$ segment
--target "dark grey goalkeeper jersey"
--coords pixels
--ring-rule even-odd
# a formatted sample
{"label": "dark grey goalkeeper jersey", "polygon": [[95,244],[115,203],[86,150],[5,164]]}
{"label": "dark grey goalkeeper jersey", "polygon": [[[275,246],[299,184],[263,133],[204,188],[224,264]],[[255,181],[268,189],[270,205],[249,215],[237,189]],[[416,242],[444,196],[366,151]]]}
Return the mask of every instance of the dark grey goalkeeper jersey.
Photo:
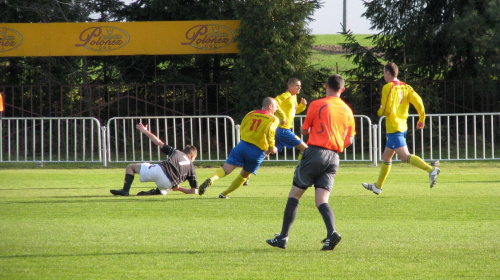
{"label": "dark grey goalkeeper jersey", "polygon": [[173,184],[173,187],[177,187],[181,183],[187,180],[191,188],[198,188],[195,168],[193,163],[189,160],[188,156],[181,151],[174,148],[165,144],[160,150],[169,157],[166,160],[159,163],[167,177],[170,179]]}

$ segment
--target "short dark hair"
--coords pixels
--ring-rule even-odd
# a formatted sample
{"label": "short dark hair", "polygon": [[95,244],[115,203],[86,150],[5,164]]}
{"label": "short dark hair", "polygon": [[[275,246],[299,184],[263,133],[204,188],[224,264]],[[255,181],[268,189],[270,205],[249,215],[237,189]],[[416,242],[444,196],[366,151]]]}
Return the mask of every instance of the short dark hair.
{"label": "short dark hair", "polygon": [[397,77],[398,75],[398,67],[395,63],[391,62],[388,62],[384,67],[384,71],[389,71],[390,73],[393,77]]}
{"label": "short dark hair", "polygon": [[329,88],[330,88],[334,91],[338,91],[342,89],[345,85],[345,81],[341,75],[336,74],[329,76],[327,84]]}
{"label": "short dark hair", "polygon": [[195,146],[187,145],[183,150],[184,153],[189,156],[197,156],[197,148]]}

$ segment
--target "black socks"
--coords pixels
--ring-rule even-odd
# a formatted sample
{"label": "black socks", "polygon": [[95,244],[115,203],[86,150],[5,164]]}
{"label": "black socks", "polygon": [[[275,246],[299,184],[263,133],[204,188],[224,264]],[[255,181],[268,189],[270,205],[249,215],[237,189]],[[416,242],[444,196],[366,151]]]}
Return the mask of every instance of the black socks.
{"label": "black socks", "polygon": [[299,202],[300,201],[295,198],[289,197],[286,205],[284,213],[282,229],[280,235],[281,238],[287,237],[290,229],[296,217]]}
{"label": "black socks", "polygon": [[334,218],[334,214],[332,210],[330,205],[327,203],[322,203],[318,208],[319,211],[323,218],[327,231],[327,235],[329,235],[333,233],[334,231],[334,222],[335,222]]}
{"label": "black socks", "polygon": [[131,185],[134,179],[134,175],[132,174],[126,174],[125,177],[124,185],[123,186],[123,190],[128,193],[131,187]]}

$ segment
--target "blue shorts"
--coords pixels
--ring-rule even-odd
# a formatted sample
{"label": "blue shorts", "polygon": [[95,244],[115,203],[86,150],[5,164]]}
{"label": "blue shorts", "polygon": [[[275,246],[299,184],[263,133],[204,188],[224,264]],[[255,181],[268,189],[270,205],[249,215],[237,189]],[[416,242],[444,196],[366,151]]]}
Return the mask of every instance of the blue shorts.
{"label": "blue shorts", "polygon": [[227,163],[235,166],[242,167],[244,171],[250,172],[256,175],[256,172],[263,160],[266,153],[260,149],[256,146],[252,144],[248,143],[244,141],[240,141],[231,151],[226,162]]}
{"label": "blue shorts", "polygon": [[303,141],[289,129],[280,128],[278,127],[276,131],[275,139],[276,141],[276,147],[278,151],[282,151],[284,146],[290,149],[302,143]]}
{"label": "blue shorts", "polygon": [[407,131],[404,132],[388,133],[387,134],[386,138],[387,140],[386,147],[392,149],[396,149],[402,147],[407,146],[406,139]]}

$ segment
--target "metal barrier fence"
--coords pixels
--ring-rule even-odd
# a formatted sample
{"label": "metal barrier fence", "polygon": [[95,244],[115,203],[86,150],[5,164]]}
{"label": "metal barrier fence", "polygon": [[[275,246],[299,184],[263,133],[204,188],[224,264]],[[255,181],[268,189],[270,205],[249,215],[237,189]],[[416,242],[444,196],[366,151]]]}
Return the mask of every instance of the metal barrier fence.
{"label": "metal barrier fence", "polygon": [[[357,133],[351,146],[345,149],[344,153],[340,156],[342,161],[373,161],[374,155],[372,147],[373,136],[372,123],[369,117],[362,115],[354,115],[355,119]],[[271,155],[267,160],[274,161],[296,161],[299,154],[298,150],[284,148],[283,151],[275,155]],[[306,116],[304,115],[296,115],[293,128],[292,129],[296,135],[300,136],[304,141],[304,136],[301,135],[300,130]]]}
{"label": "metal barrier fence", "polygon": [[0,162],[102,162],[102,148],[101,129],[99,121],[94,118],[0,118]]}
{"label": "metal barrier fence", "polygon": [[[475,113],[473,114],[426,114],[426,127],[422,130],[417,130],[415,126],[418,119],[418,115],[409,115],[408,122],[409,126],[407,138],[408,147],[410,152],[417,155],[426,160],[445,160],[449,161],[458,160],[500,160],[500,113]],[[380,143],[378,151],[378,159],[381,160],[381,155],[385,145],[385,137],[382,143],[382,135],[385,135],[385,116],[379,120],[378,129],[378,143]]]}
{"label": "metal barrier fence", "polygon": [[[172,117],[120,117],[110,119],[105,127],[95,118],[0,118],[0,162],[99,162],[106,166],[108,162],[156,162],[164,159],[159,150],[149,139],[136,130],[135,125],[140,122],[148,125],[151,131],[168,144],[180,149],[187,145],[193,145],[198,147],[198,161],[226,161],[230,151],[240,139],[239,128],[229,116],[192,116]],[[426,129],[416,130],[415,125],[419,115],[409,115],[409,127],[407,139],[409,151],[425,160],[500,160],[500,113],[479,113],[475,114],[427,114]],[[347,148],[340,159],[346,161],[368,161],[376,165],[381,156],[385,142],[385,117],[380,118],[378,125],[373,125],[367,116],[355,115],[357,133],[353,145]],[[294,149],[286,149],[276,155],[271,155],[266,161],[297,161],[298,151]],[[293,130],[298,135],[306,115],[297,115]]]}
{"label": "metal barrier fence", "polygon": [[136,124],[141,123],[148,125],[150,131],[156,135],[167,144],[182,150],[187,145],[197,146],[198,152],[197,160],[204,161],[225,161],[230,151],[236,145],[235,128],[234,120],[227,116],[190,116],[188,117],[120,117],[109,119],[107,126],[107,159],[111,162],[129,162],[160,161],[165,159],[158,147],[138,131],[135,127]]}

